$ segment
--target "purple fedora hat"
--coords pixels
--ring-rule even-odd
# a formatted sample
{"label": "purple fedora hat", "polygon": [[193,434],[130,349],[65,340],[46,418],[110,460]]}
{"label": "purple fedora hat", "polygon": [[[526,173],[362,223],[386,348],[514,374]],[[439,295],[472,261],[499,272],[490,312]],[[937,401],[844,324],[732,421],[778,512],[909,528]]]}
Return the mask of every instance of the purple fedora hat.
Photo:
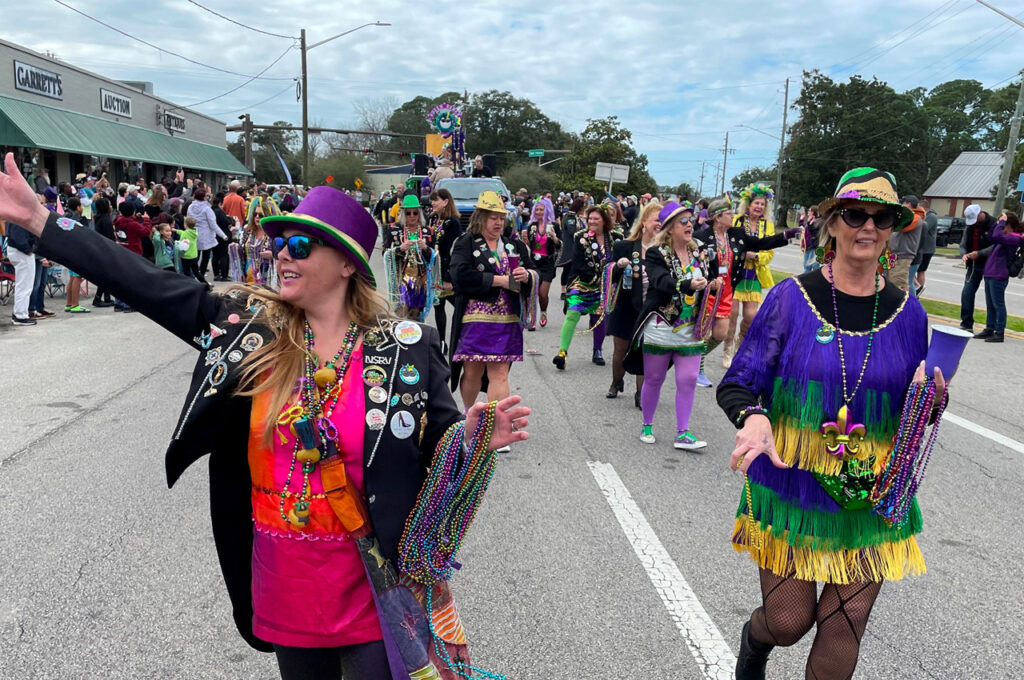
{"label": "purple fedora hat", "polygon": [[378,235],[377,225],[368,212],[356,201],[341,191],[327,186],[313,187],[292,213],[263,217],[259,223],[268,237],[275,238],[287,229],[296,229],[321,240],[348,256],[359,271],[375,286],[375,279],[369,265],[369,259]]}

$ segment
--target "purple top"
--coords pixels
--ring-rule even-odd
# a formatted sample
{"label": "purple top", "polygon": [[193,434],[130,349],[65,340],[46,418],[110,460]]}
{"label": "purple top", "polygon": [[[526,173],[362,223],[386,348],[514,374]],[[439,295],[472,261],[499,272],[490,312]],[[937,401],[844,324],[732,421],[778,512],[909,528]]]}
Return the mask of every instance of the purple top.
{"label": "purple top", "polygon": [[997,222],[988,238],[995,244],[986,262],[983,273],[984,278],[1003,279],[1009,279],[1008,262],[1024,238],[1022,235],[1005,231],[1005,221]]}

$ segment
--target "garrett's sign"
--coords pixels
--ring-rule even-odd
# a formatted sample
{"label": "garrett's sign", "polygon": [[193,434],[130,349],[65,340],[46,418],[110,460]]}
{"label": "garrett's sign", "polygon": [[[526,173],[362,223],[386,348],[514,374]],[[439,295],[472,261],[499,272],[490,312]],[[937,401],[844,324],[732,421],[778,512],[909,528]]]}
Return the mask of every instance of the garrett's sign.
{"label": "garrett's sign", "polygon": [[46,70],[15,60],[13,64],[15,85],[17,89],[59,100],[63,98],[62,80],[60,74]]}

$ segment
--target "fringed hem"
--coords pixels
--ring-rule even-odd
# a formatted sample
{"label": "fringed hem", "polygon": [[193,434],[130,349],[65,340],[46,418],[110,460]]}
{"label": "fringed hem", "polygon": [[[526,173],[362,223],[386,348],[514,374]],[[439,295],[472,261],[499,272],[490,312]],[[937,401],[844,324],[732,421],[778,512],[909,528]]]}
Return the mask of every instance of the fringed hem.
{"label": "fringed hem", "polygon": [[824,438],[820,430],[790,426],[785,418],[773,425],[775,446],[780,457],[787,465],[816,473],[832,476],[840,474],[843,470],[844,460],[854,460],[869,463],[875,476],[880,474],[892,448],[891,440],[862,439],[857,454],[847,452],[842,456],[836,456],[826,451]]}
{"label": "fringed hem", "polygon": [[644,343],[642,348],[643,353],[648,354],[662,355],[669,354],[678,354],[682,356],[694,356],[703,354],[705,347],[704,342],[697,345],[689,345],[669,347]]}
{"label": "fringed hem", "polygon": [[753,538],[755,545],[751,545],[749,518],[739,517],[736,522],[732,543],[736,552],[747,552],[758,566],[783,577],[791,577],[803,580],[841,585],[856,583],[900,580],[907,576],[918,576],[926,573],[924,558],[914,537],[857,549],[823,551],[791,546],[785,534],[781,537],[770,534],[771,527],[760,531]]}
{"label": "fringed hem", "polygon": [[734,291],[733,300],[741,302],[762,302],[762,296],[760,290],[741,290],[738,288]]}

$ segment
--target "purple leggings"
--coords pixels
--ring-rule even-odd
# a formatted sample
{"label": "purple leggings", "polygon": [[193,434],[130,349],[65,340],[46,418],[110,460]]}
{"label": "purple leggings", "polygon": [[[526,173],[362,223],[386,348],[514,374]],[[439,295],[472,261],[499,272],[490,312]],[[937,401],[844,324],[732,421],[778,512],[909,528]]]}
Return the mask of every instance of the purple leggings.
{"label": "purple leggings", "polygon": [[701,355],[685,356],[676,353],[660,354],[651,354],[645,353],[643,357],[644,371],[644,380],[641,390],[641,406],[644,425],[651,425],[656,411],[662,386],[666,378],[670,363],[674,363],[676,388],[675,400],[677,431],[682,432],[688,430],[690,417],[695,399],[696,383],[700,366]]}

